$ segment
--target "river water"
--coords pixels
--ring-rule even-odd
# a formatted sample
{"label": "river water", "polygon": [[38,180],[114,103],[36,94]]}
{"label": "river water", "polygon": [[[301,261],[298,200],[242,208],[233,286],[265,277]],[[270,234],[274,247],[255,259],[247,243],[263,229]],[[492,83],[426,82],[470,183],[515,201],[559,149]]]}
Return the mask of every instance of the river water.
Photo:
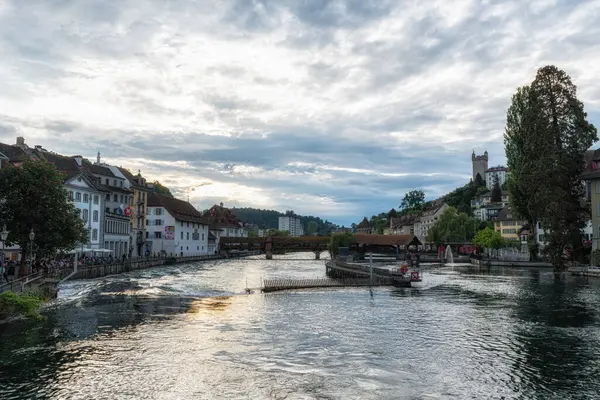
{"label": "river water", "polygon": [[556,281],[549,270],[492,269],[483,271],[467,266],[444,267],[426,272],[421,287],[408,289],[376,288],[332,289],[243,295],[245,286],[258,286],[261,278],[282,277],[324,277],[324,261],[310,261],[311,254],[296,254],[267,261],[259,257],[156,268],[94,280],[69,282],[60,290],[60,298],[45,309],[46,321],[0,324],[0,399],[46,398],[51,399],[489,399],[530,398],[539,399],[598,398],[600,391],[600,280],[569,277]]}

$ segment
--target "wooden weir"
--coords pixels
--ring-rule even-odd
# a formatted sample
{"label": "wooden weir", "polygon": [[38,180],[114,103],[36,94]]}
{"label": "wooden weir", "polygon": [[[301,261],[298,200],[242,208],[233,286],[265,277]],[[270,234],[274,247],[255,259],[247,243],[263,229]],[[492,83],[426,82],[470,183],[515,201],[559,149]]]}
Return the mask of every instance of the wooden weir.
{"label": "wooden weir", "polygon": [[297,289],[323,288],[334,287],[355,287],[376,286],[391,285],[392,283],[391,279],[375,278],[372,283],[370,279],[335,279],[324,278],[320,279],[280,279],[264,280],[261,291],[265,293],[277,291]]}
{"label": "wooden weir", "polygon": [[349,263],[329,260],[325,264],[328,278],[314,279],[277,279],[263,280],[261,290],[263,293],[270,292],[288,290],[317,288],[340,287],[396,286],[410,287],[412,282],[421,282],[421,277],[419,273],[415,280],[412,274],[398,275],[387,269],[377,268],[363,264]]}

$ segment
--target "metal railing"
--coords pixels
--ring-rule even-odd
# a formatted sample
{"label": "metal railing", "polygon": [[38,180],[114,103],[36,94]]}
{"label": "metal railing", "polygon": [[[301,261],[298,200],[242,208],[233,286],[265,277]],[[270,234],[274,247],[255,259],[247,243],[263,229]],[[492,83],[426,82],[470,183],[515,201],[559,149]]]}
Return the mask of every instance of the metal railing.
{"label": "metal railing", "polygon": [[0,285],[0,294],[8,291],[18,292],[22,292],[25,288],[26,285],[38,280],[44,277],[43,271],[39,271],[39,272],[29,275],[16,279],[14,279],[7,283]]}

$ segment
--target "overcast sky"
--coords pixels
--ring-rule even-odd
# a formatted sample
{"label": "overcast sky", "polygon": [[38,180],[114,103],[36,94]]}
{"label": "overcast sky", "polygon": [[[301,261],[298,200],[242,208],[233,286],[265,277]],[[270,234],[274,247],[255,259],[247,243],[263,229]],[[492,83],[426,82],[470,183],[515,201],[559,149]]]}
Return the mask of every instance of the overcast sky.
{"label": "overcast sky", "polygon": [[600,126],[600,1],[553,0],[477,1],[466,0],[390,1],[353,0],[339,1],[309,0],[168,1],[132,0],[0,0],[0,141],[13,144],[16,136],[24,136],[29,145],[39,144],[58,153],[94,158],[99,150],[104,161],[138,170],[151,180],[158,179],[183,198],[191,187],[191,202],[202,209],[222,200],[226,205],[295,210],[298,214],[317,215],[345,225],[397,206],[406,191],[422,187],[430,200],[470,181],[472,150],[490,152],[490,166],[505,163],[502,139],[506,111],[515,88],[531,82],[538,68],[551,63],[571,74],[592,123]]}

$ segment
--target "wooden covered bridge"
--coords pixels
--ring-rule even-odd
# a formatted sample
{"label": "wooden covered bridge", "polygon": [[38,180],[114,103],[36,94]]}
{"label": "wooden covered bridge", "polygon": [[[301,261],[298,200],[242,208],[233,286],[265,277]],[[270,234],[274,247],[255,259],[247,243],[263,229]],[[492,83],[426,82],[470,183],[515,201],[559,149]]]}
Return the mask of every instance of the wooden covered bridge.
{"label": "wooden covered bridge", "polygon": [[[225,251],[252,251],[259,250],[265,252],[267,259],[271,259],[273,254],[282,254],[288,252],[305,252],[310,251],[314,253],[317,260],[322,252],[328,249],[331,238],[328,236],[303,236],[299,237],[281,236],[270,236],[268,237],[224,237],[220,238],[220,250]],[[398,255],[400,251],[405,251],[410,245],[421,246],[422,244],[416,236],[412,235],[381,235],[356,234],[352,243],[349,250],[363,254],[368,252],[391,253]]]}

